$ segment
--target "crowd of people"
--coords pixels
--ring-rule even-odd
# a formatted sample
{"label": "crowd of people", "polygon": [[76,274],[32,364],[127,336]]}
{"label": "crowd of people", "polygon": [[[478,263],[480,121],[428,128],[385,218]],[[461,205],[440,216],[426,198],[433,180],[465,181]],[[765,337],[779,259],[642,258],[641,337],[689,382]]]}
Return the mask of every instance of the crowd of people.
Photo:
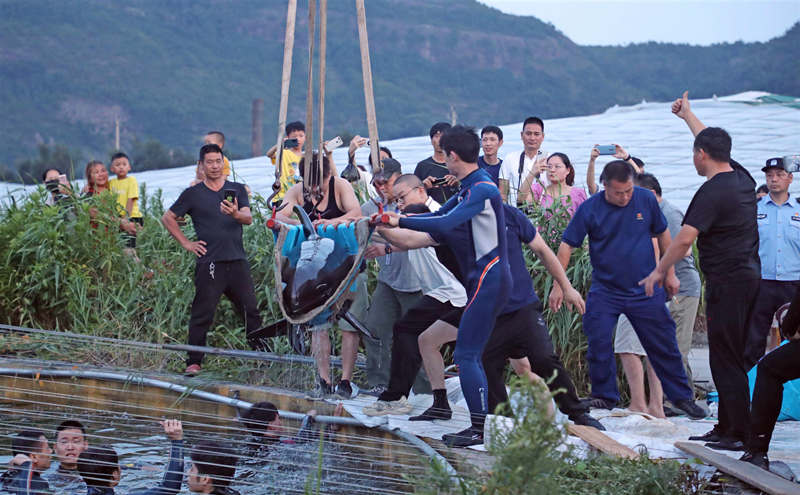
{"label": "crowd of people", "polygon": [[[360,274],[351,311],[376,338],[363,340],[367,363],[366,382],[360,391],[378,398],[363,410],[368,415],[409,414],[409,391],[433,394],[432,407],[411,420],[449,419],[452,413],[444,386],[443,345],[454,342],[461,388],[470,412],[471,427],[443,438],[451,446],[466,446],[482,442],[485,416],[507,399],[503,379],[506,362],[531,381],[546,378],[559,407],[573,422],[603,428],[588,412],[593,408],[613,409],[619,402],[615,353],[620,359],[631,390],[630,409],[658,416],[684,414],[698,420],[708,413],[696,403],[688,355],[701,292],[700,271],[704,276],[711,374],[719,394],[719,421],[712,431],[694,438],[713,448],[747,451],[745,458],[763,466],[780,399],[774,396],[781,383],[799,374],[789,355],[796,341],[765,357],[774,312],[800,289],[800,217],[788,192],[792,177],[778,158],[765,162],[766,193],[758,200],[754,178],[731,157],[732,139],[722,128],[706,127],[693,112],[686,93],[672,104],[672,112],[686,123],[694,136],[693,159],[696,172],[706,178],[684,214],[664,197],[658,179],[645,171],[645,163],[618,145],[591,147],[585,189],[575,184],[575,168],[566,153],[543,151],[545,124],[538,116],[525,119],[520,132],[523,148],[500,156],[504,132],[492,124],[480,130],[438,122],[430,128],[432,155],[419,162],[412,174],[406,174],[387,148],[380,148],[379,167],[356,163],[355,152],[368,141],[356,135],[350,143],[348,168],[358,172],[341,178],[329,149],[305,155],[305,129],[301,121],[287,124],[284,146],[266,152],[280,172],[274,191],[277,224],[298,224],[293,209],[302,208],[317,225],[334,225],[368,219],[379,224],[365,254],[378,265],[377,287],[368,295],[365,273]],[[182,247],[196,256],[195,291],[189,327],[189,345],[204,346],[218,301],[224,293],[243,316],[250,346],[264,348],[262,326],[242,239],[242,226],[252,224],[247,186],[228,180],[230,165],[223,152],[224,134],[213,130],[201,146],[195,179],[166,212],[161,222]],[[525,243],[554,279],[547,303],[554,311],[565,305],[583,315],[583,330],[587,337],[591,397],[579,399],[571,377],[556,354],[543,316],[542,294],[536,294],[522,254]],[[303,327],[309,333],[319,375],[314,398],[351,398],[357,391],[352,382],[360,336],[348,323],[328,322]],[[136,206],[138,192],[128,157],[119,152],[111,159],[112,181],[102,162],[87,164],[87,194],[96,194],[109,189],[116,193],[128,249],[133,249],[142,218]],[[588,237],[592,284],[585,302],[565,276],[574,250],[583,247]],[[539,207],[547,216],[565,215],[568,221],[555,254],[524,212]],[[342,330],[342,374],[335,386],[330,371],[331,329],[335,326]],[[759,373],[751,411],[746,373],[760,358]],[[306,155],[321,173],[312,196],[306,183]],[[202,352],[190,352],[185,372],[191,376],[202,372]],[[196,238],[190,239],[181,231],[182,217],[192,218]],[[595,181],[595,163],[600,154],[613,157]],[[783,325],[784,336],[795,336],[797,324]],[[695,244],[699,255],[699,272],[692,252]],[[48,170],[47,183],[60,179]],[[63,185],[50,188],[55,197]]]}
{"label": "crowd of people", "polygon": [[[52,447],[45,430],[24,429],[11,436],[12,459],[7,469],[0,477],[0,492],[12,495],[113,495],[122,478],[123,467],[115,449],[107,444],[95,444],[100,439],[106,440],[99,434],[88,434],[85,426],[75,418],[60,422],[53,432]],[[228,495],[239,495],[232,487],[240,458],[246,457],[256,462],[265,457],[273,446],[279,443],[290,446],[320,438],[314,410],[308,411],[294,435],[290,436],[282,424],[278,410],[273,403],[266,401],[253,404],[237,419],[236,430],[240,431],[245,440],[237,454],[229,442],[214,440],[201,440],[188,449],[184,449],[184,433],[181,421],[175,420],[160,421],[163,432],[169,441],[169,458],[161,481],[150,488],[136,489],[126,492],[132,495],[168,495],[180,492],[185,479],[187,488],[193,493]],[[184,458],[188,454],[192,465],[186,470]],[[54,454],[57,462],[51,461]]]}

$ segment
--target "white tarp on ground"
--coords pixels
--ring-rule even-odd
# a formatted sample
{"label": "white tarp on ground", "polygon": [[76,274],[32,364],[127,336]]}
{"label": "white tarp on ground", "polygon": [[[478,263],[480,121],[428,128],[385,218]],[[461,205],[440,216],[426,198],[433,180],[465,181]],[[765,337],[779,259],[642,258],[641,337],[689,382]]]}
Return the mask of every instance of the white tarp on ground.
{"label": "white tarp on ground", "polygon": [[[639,452],[646,451],[651,458],[686,460],[690,456],[673,446],[676,441],[686,441],[690,435],[703,435],[714,426],[716,420],[712,418],[696,421],[683,417],[660,419],[632,413],[622,409],[609,410],[592,410],[591,415],[599,420],[607,430],[605,434],[618,442]],[[423,437],[441,439],[442,435],[462,430],[469,425],[469,417],[465,401],[461,393],[459,379],[455,377],[446,380],[449,401],[453,410],[453,417],[450,421],[412,422],[406,418],[421,413],[432,404],[432,395],[411,395],[409,401],[414,407],[409,415],[400,416],[394,415],[372,417],[362,414],[363,407],[375,401],[374,397],[360,395],[354,400],[343,401],[345,408],[349,414],[369,427],[384,425]],[[794,421],[777,422],[769,453],[770,459],[784,461],[795,473],[800,474],[800,448],[797,443],[800,433],[800,422]],[[570,436],[567,441],[576,448],[588,454],[589,445],[577,437]],[[557,411],[555,422],[564,422],[567,418]],[[720,451],[737,459],[743,453]],[[475,446],[474,450],[485,450],[483,445]]]}
{"label": "white tarp on ground", "polygon": [[[660,180],[665,197],[684,210],[704,179],[696,174],[692,164],[692,137],[684,123],[670,113],[670,103],[642,103],[632,106],[611,108],[602,114],[546,120],[545,125],[545,138],[542,149],[548,152],[565,152],[576,167],[576,185],[584,186],[586,169],[591,147],[595,144],[618,143],[647,163],[646,169]],[[763,92],[749,91],[740,94],[717,98],[692,101],[692,108],[704,124],[726,128],[733,138],[733,157],[749,170],[759,184],[766,182],[760,169],[767,158],[800,153],[800,109],[780,104],[753,104],[759,96],[770,95]],[[162,188],[165,206],[169,206],[194,177],[194,165],[186,167],[133,173],[141,185],[145,184],[150,192]],[[237,178],[265,197],[269,195],[274,178],[274,168],[264,156],[250,159],[234,161],[233,165]],[[381,144],[389,147],[407,172],[412,172],[417,162],[431,155],[430,141],[427,135],[386,141]],[[504,133],[504,145],[500,150],[501,159],[507,153],[521,149],[520,123],[501,126]],[[0,183],[0,200],[10,192],[19,197],[24,189],[20,185]],[[346,146],[334,151],[335,162],[341,171],[346,163]],[[358,163],[366,163],[368,151],[362,148],[357,155]],[[596,178],[609,158],[600,156],[597,163]],[[800,193],[800,180],[790,188],[793,193]],[[484,126],[489,122],[465,122],[464,124]],[[536,107],[526,110],[535,116]]]}

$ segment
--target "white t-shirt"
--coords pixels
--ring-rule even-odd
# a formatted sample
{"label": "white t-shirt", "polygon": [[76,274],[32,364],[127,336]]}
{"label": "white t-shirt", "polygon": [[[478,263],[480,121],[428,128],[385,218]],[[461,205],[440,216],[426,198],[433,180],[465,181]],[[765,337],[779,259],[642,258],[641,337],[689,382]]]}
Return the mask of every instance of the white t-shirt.
{"label": "white t-shirt", "polygon": [[426,247],[408,251],[409,264],[413,269],[419,280],[423,295],[431,297],[443,303],[449,302],[455,307],[464,307],[467,302],[467,295],[465,289],[452,273],[440,263],[433,247]]}
{"label": "white t-shirt", "polygon": [[507,154],[503,160],[499,173],[499,179],[507,180],[509,183],[509,190],[508,197],[506,202],[512,206],[517,206],[517,196],[520,185],[527,177],[533,169],[534,163],[538,160],[546,160],[549,155],[547,152],[540,149],[534,159],[530,158],[526,155],[524,158],[523,170],[521,174],[519,172],[519,163],[520,155],[524,153],[524,150],[516,151]]}

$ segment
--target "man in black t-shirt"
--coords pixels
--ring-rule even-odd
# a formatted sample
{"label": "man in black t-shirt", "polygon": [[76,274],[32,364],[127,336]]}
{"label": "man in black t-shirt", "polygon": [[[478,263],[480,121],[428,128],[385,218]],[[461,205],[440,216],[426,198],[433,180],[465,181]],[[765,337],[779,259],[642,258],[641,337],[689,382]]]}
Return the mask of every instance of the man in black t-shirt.
{"label": "man in black t-shirt", "polygon": [[731,138],[722,128],[706,127],[692,112],[686,93],[672,104],[672,112],[685,121],[695,136],[693,158],[697,172],[708,179],[698,190],[687,209],[681,229],[653,272],[641,282],[651,294],[655,284],[662,282],[668,268],[683,257],[696,238],[699,252],[700,266],[706,278],[706,311],[711,372],[719,397],[719,422],[709,433],[689,439],[706,441],[708,447],[729,450],[742,450],[747,439],[750,414],[749,388],[744,355],[748,321],[758,290],[760,275],[759,243],[756,216],[755,182],[744,168],[730,158]]}
{"label": "man in black t-shirt", "polygon": [[445,161],[446,155],[439,143],[442,133],[452,126],[445,122],[438,122],[431,127],[429,133],[434,154],[417,164],[414,173],[422,182],[430,197],[440,204],[444,204],[449,198],[458,192],[459,188],[458,181],[455,176],[449,173]]}
{"label": "man in black t-shirt", "polygon": [[[184,190],[179,197],[162,218],[162,223],[183,248],[197,256],[195,275],[195,296],[192,303],[188,344],[205,347],[207,332],[212,322],[216,307],[223,292],[229,298],[236,309],[244,318],[248,335],[261,327],[261,321],[248,264],[242,241],[242,225],[252,224],[248,195],[243,184],[226,181],[222,173],[224,163],[221,149],[215,144],[206,144],[200,150],[199,163],[205,169],[205,177],[203,181]],[[182,232],[175,218],[187,215],[191,216],[197,239],[191,242]],[[200,372],[203,352],[189,352],[186,374],[192,376]],[[248,338],[249,345],[256,348],[258,343]]]}

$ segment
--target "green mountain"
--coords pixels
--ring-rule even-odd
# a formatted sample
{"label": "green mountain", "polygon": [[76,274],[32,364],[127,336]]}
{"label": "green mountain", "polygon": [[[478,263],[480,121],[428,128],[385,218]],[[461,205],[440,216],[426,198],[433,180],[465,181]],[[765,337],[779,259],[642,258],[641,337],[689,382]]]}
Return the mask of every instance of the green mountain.
{"label": "green mountain", "polygon": [[[135,140],[157,139],[169,148],[194,153],[204,132],[218,128],[228,135],[228,149],[237,156],[249,153],[252,98],[264,98],[264,141],[267,146],[275,138],[286,10],[286,0],[125,0],[0,0],[0,105],[4,118],[0,122],[0,163],[11,167],[22,158],[35,156],[38,143],[58,143],[80,154],[80,159],[105,158],[113,146],[115,117],[121,118],[122,148],[129,150]],[[368,0],[367,13],[379,130],[383,139],[423,134],[435,120],[449,120],[453,109],[461,122],[478,124],[514,122],[534,113],[545,118],[599,112],[614,104],[674,98],[687,87],[695,98],[755,89],[800,96],[800,23],[782,36],[765,43],[722,44],[709,47],[648,43],[619,48],[577,46],[552,26],[534,18],[507,15],[471,0]],[[365,115],[354,1],[336,0],[329,3],[326,135],[366,133]],[[304,119],[308,52],[307,3],[299,2],[289,120]]]}

